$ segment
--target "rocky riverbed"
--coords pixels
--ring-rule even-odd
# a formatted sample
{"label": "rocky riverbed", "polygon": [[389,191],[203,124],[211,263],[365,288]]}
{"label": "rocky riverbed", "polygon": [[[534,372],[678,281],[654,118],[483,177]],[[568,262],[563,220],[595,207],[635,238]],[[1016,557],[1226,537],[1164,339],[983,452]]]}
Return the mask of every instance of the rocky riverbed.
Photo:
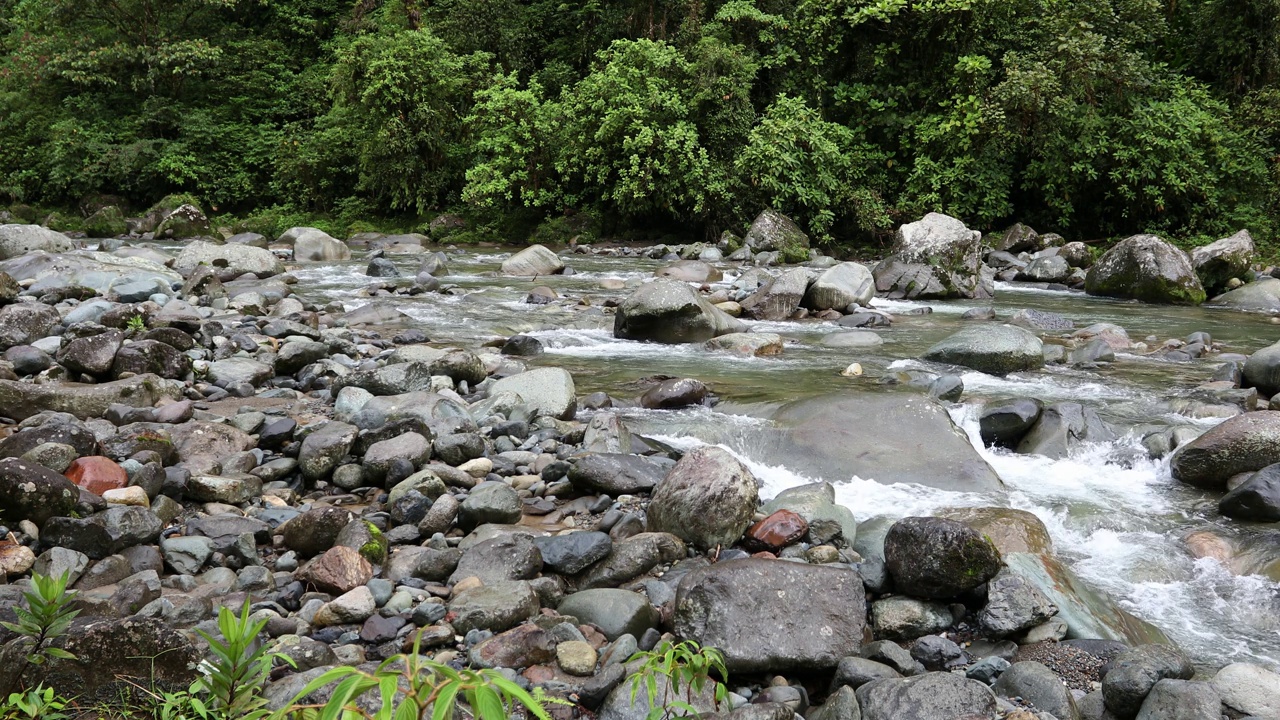
{"label": "rocky riverbed", "polygon": [[[298,665],[278,668],[265,692],[277,707],[334,664],[371,666],[422,639],[426,654],[458,666],[491,667],[571,702],[553,709],[559,717],[643,718],[626,685],[627,657],[670,636],[721,649],[730,670],[728,705],[698,699],[699,710],[762,718],[1280,718],[1280,403],[1277,279],[1254,262],[1247,232],[1188,255],[1151,235],[1127,239],[1105,254],[1020,226],[987,238],[940,214],[903,227],[883,258],[859,264],[819,255],[786,217],[765,212],[744,238],[689,246],[532,248],[508,252],[432,247],[424,236],[335,237],[298,227],[277,238],[215,235],[187,208],[158,232],[87,242],[33,226],[0,225],[0,525],[0,620],[11,617],[30,573],[71,574],[82,614],[65,643],[80,659],[24,671],[83,698],[115,697],[126,676],[181,687],[193,679],[218,607],[252,602],[272,644]],[[0,678],[20,669],[19,644],[0,630]]]}

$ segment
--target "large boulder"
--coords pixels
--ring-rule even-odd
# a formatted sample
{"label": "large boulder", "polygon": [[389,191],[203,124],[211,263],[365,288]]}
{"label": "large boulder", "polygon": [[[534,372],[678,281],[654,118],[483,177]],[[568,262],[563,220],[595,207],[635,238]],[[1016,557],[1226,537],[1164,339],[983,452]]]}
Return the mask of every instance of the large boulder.
{"label": "large boulder", "polygon": [[211,232],[209,221],[201,209],[191,204],[183,204],[168,213],[155,229],[154,236],[158,238],[184,239],[198,237],[209,236]]}
{"label": "large boulder", "polygon": [[26,345],[48,336],[60,320],[58,311],[51,307],[40,303],[28,303],[24,302],[7,305],[0,309],[0,350],[6,350],[15,346]]}
{"label": "large boulder", "polygon": [[809,238],[790,217],[772,209],[767,209],[756,217],[743,240],[745,246],[756,252],[779,252],[779,261],[786,263],[797,263],[808,259],[809,249]]}
{"label": "large boulder", "polygon": [[1194,249],[1191,255],[1192,264],[1205,290],[1209,293],[1216,293],[1225,288],[1231,279],[1244,277],[1249,271],[1255,252],[1253,240],[1248,230],[1242,230],[1233,235]]}
{"label": "large boulder", "polygon": [[1154,235],[1136,235],[1122,241],[1106,252],[1088,272],[1085,285],[1086,292],[1091,295],[1136,299],[1151,303],[1186,305],[1197,305],[1205,300],[1205,292],[1186,253]]}
{"label": "large boulder", "polygon": [[1188,657],[1178,649],[1167,645],[1148,644],[1135,647],[1117,656],[1112,662],[1102,681],[1102,692],[1106,707],[1119,718],[1132,718],[1137,715],[1147,696],[1158,682],[1165,679],[1190,680],[1194,674],[1194,669]]}
{"label": "large boulder", "polygon": [[618,306],[615,317],[614,336],[623,339],[646,340],[672,344],[692,342],[704,342],[716,336],[745,331],[745,326],[705,300],[689,284],[667,279],[658,279],[640,286]]}
{"label": "large boulder", "polygon": [[700,284],[719,281],[724,277],[721,271],[708,263],[698,260],[682,260],[654,271],[654,277],[663,277],[683,282],[696,283]]}
{"label": "large boulder", "polygon": [[919,221],[902,225],[898,230],[890,254],[873,269],[877,290],[895,297],[918,298],[988,298],[994,296],[994,273],[982,261],[981,233],[968,228],[958,219],[938,213],[930,213]]}
{"label": "large boulder", "polygon": [[690,572],[678,585],[673,626],[677,635],[723,651],[729,672],[775,672],[834,668],[842,658],[856,654],[862,643],[866,620],[864,590],[859,574],[849,569],[765,559],[742,559],[720,563]]}
{"label": "large boulder", "polygon": [[688,452],[654,490],[648,510],[648,525],[650,530],[670,533],[703,550],[730,546],[738,540],[749,525],[758,503],[758,482],[748,468],[727,451],[716,446],[703,446]]}
{"label": "large boulder", "polygon": [[316,228],[306,227],[297,227],[288,230],[279,237],[278,242],[293,245],[293,257],[295,262],[332,262],[350,260],[352,256],[350,248],[343,242]]}
{"label": "large boulder", "polygon": [[1237,310],[1249,312],[1280,313],[1280,279],[1272,277],[1265,277],[1212,298],[1211,304],[1223,306]]}
{"label": "large boulder", "polygon": [[15,524],[23,520],[30,520],[38,525],[43,525],[48,518],[70,515],[79,498],[79,490],[71,481],[59,474],[34,463],[16,458],[0,458],[0,520]]}
{"label": "large boulder", "polygon": [[564,271],[565,265],[557,254],[544,246],[537,243],[516,253],[502,263],[501,270],[504,275],[508,275],[528,277],[559,274]]}
{"label": "large boulder", "polygon": [[1000,553],[990,541],[967,525],[955,520],[933,517],[907,517],[891,525],[884,541],[885,563],[898,591],[909,595],[926,598],[952,598],[969,591],[994,577],[1001,567]]}
{"label": "large boulder", "polygon": [[0,260],[5,260],[37,251],[56,253],[71,251],[76,247],[74,241],[61,233],[36,225],[7,224],[0,226]]}
{"label": "large boulder", "polygon": [[1049,713],[1055,718],[1062,720],[1080,720],[1081,715],[1069,690],[1055,672],[1042,663],[1031,661],[1016,662],[1004,672],[993,686],[994,692],[1001,697],[1010,698],[1020,698],[1037,709]]}
{"label": "large boulder", "polygon": [[189,273],[202,264],[217,268],[224,268],[237,275],[252,273],[262,278],[283,273],[285,269],[283,262],[274,256],[270,251],[247,245],[218,245],[202,241],[196,241],[186,246],[174,261],[174,268],[180,272]]}
{"label": "large boulder", "polygon": [[763,441],[763,456],[804,476],[842,484],[854,476],[887,484],[911,483],[955,491],[982,492],[1003,490],[1003,484],[991,466],[978,454],[963,431],[956,426],[946,409],[931,399],[914,394],[865,392],[835,394],[798,401],[783,406],[773,418],[783,429],[781,439]]}
{"label": "large boulder", "polygon": [[1261,393],[1267,396],[1272,396],[1280,393],[1280,341],[1259,350],[1250,355],[1243,368],[1242,381],[1242,386],[1255,388]]}
{"label": "large boulder", "polygon": [[1280,522],[1280,464],[1268,466],[1256,472],[1244,482],[1230,491],[1219,500],[1219,510],[1223,515],[1237,519],[1261,522]]}
{"label": "large boulder", "polygon": [[874,680],[857,688],[856,693],[863,720],[932,720],[968,718],[995,718],[996,697],[985,684],[952,673],[936,672],[911,677]]}
{"label": "large boulder", "polygon": [[58,383],[36,384],[5,380],[0,380],[0,416],[21,420],[44,411],[66,412],[81,419],[99,418],[104,416],[111,405],[120,404],[132,407],[152,407],[162,399],[179,400],[182,396],[181,384],[164,380],[155,375],[147,374],[99,384]]}
{"label": "large boulder", "polygon": [[979,324],[964,328],[930,347],[923,355],[924,359],[972,368],[984,373],[1003,376],[1012,372],[1038,369],[1044,365],[1042,341],[1028,330],[1011,325],[995,325]]}
{"label": "large boulder", "polygon": [[780,321],[788,319],[798,309],[807,289],[809,281],[808,271],[803,268],[794,268],[784,272],[778,277],[770,278],[754,293],[741,301],[740,305],[745,313],[753,319],[771,321]]}
{"label": "large boulder", "polygon": [[1280,461],[1280,411],[1256,411],[1232,417],[1177,450],[1170,462],[1173,478],[1198,487],[1220,491],[1225,490],[1229,479],[1240,473],[1256,471]]}
{"label": "large boulder", "polygon": [[1245,663],[1234,663],[1221,668],[1214,677],[1212,683],[1224,705],[1239,713],[1260,718],[1280,718],[1280,674],[1257,665]]}
{"label": "large boulder", "polygon": [[520,398],[522,402],[538,415],[564,420],[572,419],[576,413],[576,404],[575,385],[571,374],[564,369],[547,367],[535,369],[499,380],[492,385],[489,392],[492,398],[504,393],[510,393]]}
{"label": "large boulder", "polygon": [[803,301],[804,307],[818,311],[831,309],[843,310],[852,305],[867,306],[876,293],[875,280],[870,271],[864,265],[853,262],[844,262],[827,269],[815,278],[808,288]]}
{"label": "large boulder", "polygon": [[172,293],[174,286],[182,284],[182,276],[156,261],[163,258],[125,257],[99,252],[56,253],[37,252],[0,262],[0,269],[19,281],[32,280],[31,289],[36,292],[73,287],[88,287],[103,295],[116,296],[128,291],[129,295],[145,298],[154,293]]}
{"label": "large boulder", "polygon": [[113,238],[126,234],[128,229],[124,216],[119,207],[112,205],[108,205],[97,210],[84,221],[84,229],[86,236],[90,238]]}

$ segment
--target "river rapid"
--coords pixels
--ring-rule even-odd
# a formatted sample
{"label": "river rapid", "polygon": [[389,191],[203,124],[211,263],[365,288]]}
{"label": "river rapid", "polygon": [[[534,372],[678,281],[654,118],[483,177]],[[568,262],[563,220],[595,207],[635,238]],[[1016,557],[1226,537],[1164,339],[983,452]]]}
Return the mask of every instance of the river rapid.
{"label": "river rapid", "polygon": [[[1140,440],[1151,429],[1185,427],[1201,433],[1222,420],[1178,415],[1168,401],[1208,380],[1219,363],[1214,354],[1186,364],[1125,353],[1094,370],[1060,366],[999,378],[970,371],[963,374],[965,393],[949,412],[1008,487],[998,495],[957,493],[916,485],[883,485],[868,477],[805,477],[792,470],[760,440],[776,407],[795,399],[854,390],[925,393],[925,388],[886,380],[907,377],[911,371],[944,369],[916,360],[929,345],[960,328],[965,310],[993,305],[1000,319],[1024,308],[1056,312],[1082,327],[1099,321],[1119,324],[1135,342],[1150,338],[1149,346],[1204,330],[1227,352],[1249,353],[1280,338],[1280,327],[1267,317],[1220,309],[1155,306],[1013,284],[998,284],[995,301],[874,302],[873,306],[895,315],[892,327],[877,330],[885,344],[870,349],[823,347],[823,336],[844,329],[829,321],[748,322],[752,329],[777,333],[787,341],[783,355],[769,358],[740,358],[708,352],[697,345],[670,346],[613,339],[606,301],[619,300],[664,263],[635,257],[576,254],[564,258],[576,274],[531,280],[501,276],[496,271],[508,252],[487,249],[450,253],[441,285],[450,292],[391,297],[436,344],[466,346],[521,332],[538,338],[547,350],[529,364],[561,366],[572,372],[580,395],[601,390],[621,399],[637,396],[639,379],[655,375],[695,377],[707,383],[721,400],[717,407],[675,411],[622,410],[631,431],[679,447],[718,443],[741,457],[763,482],[762,496],[821,478],[835,484],[838,500],[852,510],[869,538],[894,519],[947,507],[1005,505],[1033,512],[1048,526],[1058,555],[1082,577],[1113,595],[1126,609],[1160,627],[1206,668],[1244,660],[1280,670],[1280,527],[1229,520],[1217,514],[1217,496],[1173,481],[1166,460],[1149,460]],[[1117,430],[1118,440],[1076,447],[1068,458],[1058,460],[984,448],[978,436],[977,414],[982,402],[1011,396],[1086,403]],[[369,301],[367,289],[379,281],[365,276],[363,259],[345,263],[298,266],[296,293],[319,304],[339,300],[350,310]],[[1226,539],[1254,560],[1249,569],[1270,573],[1237,575],[1213,558],[1196,559],[1187,551],[1185,536],[1200,530]],[[538,284],[553,287],[564,300],[543,306],[523,302],[528,292]],[[391,256],[403,275],[413,277],[421,258],[415,255]],[[861,377],[842,377],[840,372],[853,361],[863,366]],[[603,290],[602,280],[622,279],[625,289]],[[724,265],[726,286],[742,269]]]}

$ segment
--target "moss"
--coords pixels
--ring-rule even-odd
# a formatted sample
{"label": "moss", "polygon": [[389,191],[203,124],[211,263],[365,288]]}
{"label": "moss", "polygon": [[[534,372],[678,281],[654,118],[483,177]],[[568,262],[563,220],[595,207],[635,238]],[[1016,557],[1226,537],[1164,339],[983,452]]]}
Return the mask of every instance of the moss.
{"label": "moss", "polygon": [[370,538],[358,550],[359,554],[372,564],[381,565],[386,559],[389,543],[384,534],[372,523],[365,519],[364,524]]}
{"label": "moss", "polygon": [[579,243],[590,243],[596,240],[601,229],[598,218],[590,213],[578,213],[573,215],[553,218],[538,225],[528,239],[529,244],[562,245],[575,241]]}
{"label": "moss", "polygon": [[87,235],[92,238],[111,238],[126,234],[127,228],[123,214],[117,206],[107,206],[97,211],[84,221],[84,229]]}
{"label": "moss", "polygon": [[192,205],[203,210],[198,199],[193,195],[189,193],[178,193],[166,196],[153,205],[147,212],[148,215],[162,216],[185,204]]}
{"label": "moss", "polygon": [[9,206],[9,212],[17,219],[27,223],[34,223],[40,215],[34,207],[21,203],[17,203]]}

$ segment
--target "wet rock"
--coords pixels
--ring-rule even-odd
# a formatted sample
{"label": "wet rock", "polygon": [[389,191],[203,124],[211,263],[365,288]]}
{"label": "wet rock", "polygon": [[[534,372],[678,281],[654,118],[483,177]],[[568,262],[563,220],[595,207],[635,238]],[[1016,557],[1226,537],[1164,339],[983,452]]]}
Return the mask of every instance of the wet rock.
{"label": "wet rock", "polygon": [[809,277],[807,269],[796,268],[787,271],[775,278],[770,278],[754,293],[741,301],[740,305],[745,313],[751,318],[768,321],[780,321],[788,319],[798,309],[807,289]]}
{"label": "wet rock", "polygon": [[827,269],[817,276],[807,289],[803,302],[805,307],[818,311],[832,309],[843,311],[851,305],[868,306],[875,293],[875,280],[870,271],[862,264],[851,262],[844,262]]}
{"label": "wet rock", "polygon": [[1023,437],[1016,447],[1017,453],[1040,455],[1057,459],[1066,458],[1072,448],[1085,441],[1097,442],[1115,439],[1114,432],[1100,419],[1094,409],[1077,403],[1063,402],[1045,406],[1035,424]]}
{"label": "wet rock", "polygon": [[1008,325],[978,325],[965,328],[929,348],[922,357],[929,360],[968,367],[993,375],[1005,375],[1009,373],[1036,369],[1043,366],[1044,360],[1042,343],[1036,336],[1024,329]]}
{"label": "wet rock", "polygon": [[1244,366],[1241,384],[1245,387],[1252,387],[1266,395],[1274,395],[1280,392],[1280,342],[1258,350],[1250,355]]}
{"label": "wet rock", "polygon": [[0,459],[0,518],[15,524],[23,520],[29,520],[42,527],[50,518],[70,515],[79,499],[79,490],[73,483],[61,475],[41,466],[15,458]]}
{"label": "wet rock", "polygon": [[1071,694],[1057,674],[1039,662],[1019,662],[1011,665],[994,684],[993,689],[998,696],[1009,698],[1021,698],[1039,710],[1047,712],[1062,720],[1080,720],[1081,715]]}
{"label": "wet rock", "polygon": [[1058,255],[1050,255],[1035,258],[1023,269],[1018,274],[1017,279],[1032,282],[1053,283],[1065,281],[1071,276],[1072,268],[1066,259]]}
{"label": "wet rock", "polygon": [[695,449],[686,454],[654,491],[648,510],[649,525],[652,530],[670,533],[702,549],[733,545],[749,525],[758,503],[758,482],[748,469],[730,453],[718,447],[704,446]]}
{"label": "wet rock", "polygon": [[811,541],[817,543],[829,543],[837,541],[850,546],[855,540],[857,524],[852,512],[845,506],[836,503],[834,486],[827,482],[818,482],[785,489],[762,507],[761,511],[771,515],[783,509],[794,512],[802,518],[808,527],[808,535]]}
{"label": "wet rock", "polygon": [[464,634],[474,629],[498,632],[506,630],[535,615],[540,608],[538,596],[529,582],[516,581],[477,587],[456,593],[449,602],[447,619],[459,633]]}
{"label": "wet rock", "polygon": [[752,550],[775,552],[796,542],[808,535],[809,527],[805,519],[798,514],[789,510],[782,509],[776,511],[749,527],[746,532],[744,543]]}
{"label": "wet rock", "polygon": [[460,526],[468,530],[487,523],[502,524],[510,524],[518,522],[522,515],[522,502],[514,489],[502,482],[485,482],[476,486],[461,504],[458,520]]}
{"label": "wet rock", "polygon": [[107,491],[123,488],[128,485],[128,476],[124,469],[109,458],[100,456],[89,456],[76,459],[69,465],[64,474],[71,482],[100,496]]}
{"label": "wet rock", "polygon": [[745,559],[723,562],[691,572],[680,583],[677,593],[674,623],[676,634],[722,650],[729,672],[772,672],[836,667],[841,658],[854,654],[861,644],[865,623],[862,578],[850,570],[775,560]]}
{"label": "wet rock", "polygon": [[666,279],[659,279],[642,285],[619,305],[615,317],[614,336],[622,339],[645,340],[671,344],[691,342],[704,342],[716,336],[745,331],[745,326],[705,300],[688,284]]}
{"label": "wet rock", "polygon": [[599,628],[608,640],[613,641],[624,635],[640,638],[648,629],[658,627],[660,617],[658,612],[644,595],[624,589],[599,588],[580,591],[566,596],[556,609],[560,614],[576,618],[581,622],[591,624]]}
{"label": "wet rock", "polygon": [[528,277],[559,274],[564,270],[565,266],[562,260],[552,251],[542,245],[534,245],[520,251],[504,261],[501,266],[501,271],[504,275],[523,276]]}
{"label": "wet rock", "polygon": [[323,506],[310,509],[298,515],[282,525],[277,532],[282,536],[286,547],[304,557],[310,557],[324,552],[333,546],[342,530],[354,518],[350,510],[330,506]]}
{"label": "wet rock", "polygon": [[667,469],[651,460],[642,456],[614,453],[593,453],[577,458],[570,469],[567,477],[574,486],[584,492],[602,492],[613,496],[651,491],[665,476]]}
{"label": "wet rock", "polygon": [[650,409],[671,409],[703,404],[708,396],[708,389],[705,384],[695,379],[684,378],[667,380],[646,391],[640,399],[641,406]]}
{"label": "wet rock", "polygon": [[558,573],[566,575],[574,575],[584,570],[591,565],[609,555],[612,549],[612,542],[608,534],[601,532],[573,532],[555,536],[534,538],[546,567]]}
{"label": "wet rock", "polygon": [[1255,252],[1253,240],[1248,230],[1242,230],[1233,235],[1194,249],[1191,255],[1192,264],[1205,290],[1211,295],[1222,291],[1233,278],[1243,278],[1248,274]]}
{"label": "wet rock", "polygon": [[955,622],[949,607],[941,603],[931,602],[900,596],[896,596],[875,601],[871,606],[871,623],[876,636],[897,639],[911,639],[945,631]]}
{"label": "wet rock", "polygon": [[1272,277],[1264,277],[1231,290],[1213,298],[1210,302],[1216,306],[1222,306],[1240,311],[1272,313],[1280,312],[1280,279]]}
{"label": "wet rock", "polygon": [[1219,510],[1223,515],[1237,519],[1264,522],[1280,522],[1280,464],[1265,467],[1253,474],[1248,480],[1231,490],[1219,500]]}
{"label": "wet rock", "polygon": [[1163,679],[1156,683],[1144,702],[1137,716],[1137,720],[1219,720],[1222,716],[1222,704],[1219,696],[1211,683],[1167,679]]}
{"label": "wet rock", "polygon": [[705,262],[697,260],[682,260],[670,265],[666,266],[655,271],[653,276],[668,278],[683,282],[701,284],[712,282],[717,282],[723,279],[723,275],[719,270]]}
{"label": "wet rock", "polygon": [[1132,298],[1151,303],[1186,305],[1197,305],[1204,301],[1205,293],[1186,253],[1153,235],[1136,235],[1121,241],[1103,255],[1087,273],[1085,286],[1086,292],[1092,295]]}
{"label": "wet rock", "polygon": [[990,689],[981,683],[952,674],[938,672],[908,678],[877,680],[859,687],[856,692],[863,720],[936,720],[940,718],[993,717],[997,700]]}
{"label": "wet rock", "polygon": [[1044,596],[1035,585],[1008,569],[1004,569],[988,582],[987,603],[978,619],[981,626],[989,633],[996,637],[1004,637],[1026,631],[1046,621],[1057,613],[1057,607]]}
{"label": "wet rock", "polygon": [[1256,411],[1230,418],[1177,450],[1170,462],[1173,478],[1204,489],[1224,490],[1229,478],[1241,473],[1255,471],[1280,462],[1280,411]]}
{"label": "wet rock", "polygon": [[988,298],[994,295],[994,274],[982,262],[981,234],[966,227],[958,219],[932,212],[919,221],[899,227],[891,253],[873,269],[877,290],[892,297],[921,298]]}
{"label": "wet rock", "polygon": [[1122,654],[1113,661],[1102,682],[1102,690],[1107,708],[1119,718],[1131,718],[1137,715],[1144,700],[1158,682],[1163,679],[1190,680],[1194,673],[1190,660],[1180,651],[1168,645],[1141,645]]}
{"label": "wet rock", "polygon": [[801,475],[844,483],[852,475],[886,484],[913,483],[955,491],[998,491],[1004,487],[997,474],[973,448],[964,432],[957,428],[945,408],[931,399],[907,394],[860,392],[846,392],[789,403],[781,408],[773,418],[784,432],[784,440],[772,450],[773,461]]}
{"label": "wet rock", "polygon": [[333,421],[307,436],[302,442],[298,457],[299,467],[303,475],[310,479],[322,479],[331,474],[349,452],[356,438],[358,430],[355,426]]}
{"label": "wet rock", "polygon": [[1212,685],[1220,697],[1223,704],[1235,712],[1260,718],[1280,717],[1280,674],[1257,665],[1245,663],[1232,663],[1219,670],[1212,680]]}
{"label": "wet rock", "polygon": [[1063,332],[1070,330],[1074,327],[1074,322],[1056,313],[1027,309],[1022,309],[1015,313],[1009,320],[1009,324],[1024,328],[1036,333]]}
{"label": "wet rock", "polygon": [[1016,448],[1020,441],[1039,419],[1042,408],[1041,402],[1033,398],[1016,398],[1008,400],[989,402],[983,406],[979,419],[980,434],[984,444],[1008,448]]}
{"label": "wet rock", "polygon": [[483,363],[477,355],[468,351],[455,351],[450,352],[435,360],[430,365],[431,374],[437,376],[446,376],[457,382],[465,382],[473,386],[484,381],[487,376]]}
{"label": "wet rock", "polygon": [[744,246],[756,252],[778,252],[780,262],[800,262],[808,258],[809,238],[789,217],[773,209],[766,209],[757,216],[743,239]]}
{"label": "wet rock", "polygon": [[971,590],[994,576],[1001,566],[1000,554],[990,541],[963,523],[943,518],[909,517],[894,523],[885,538],[884,545],[886,564],[897,588],[906,594],[927,598],[950,598]]}
{"label": "wet rock", "polygon": [[572,419],[576,413],[576,398],[574,381],[570,373],[560,368],[539,368],[498,380],[489,388],[489,396],[494,397],[508,392],[520,398],[522,402],[539,415],[565,420]]}

